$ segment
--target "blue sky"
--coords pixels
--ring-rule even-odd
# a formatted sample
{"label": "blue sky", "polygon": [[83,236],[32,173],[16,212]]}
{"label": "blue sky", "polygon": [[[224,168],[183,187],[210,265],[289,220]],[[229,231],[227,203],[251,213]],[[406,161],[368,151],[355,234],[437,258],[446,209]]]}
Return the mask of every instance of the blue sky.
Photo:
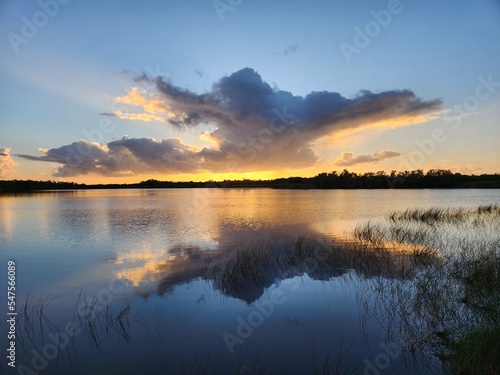
{"label": "blue sky", "polygon": [[[444,168],[464,173],[500,173],[498,142],[500,136],[500,2],[491,0],[467,1],[366,1],[362,2],[233,0],[211,1],[113,1],[43,0],[39,2],[3,1],[0,5],[0,178],[27,178],[98,182],[136,181],[148,178],[173,179],[262,178],[295,175],[313,175],[325,171],[348,169],[359,172],[385,170]],[[282,126],[272,127],[273,110],[289,113]],[[265,100],[269,108],[251,106],[251,102]],[[291,141],[286,134],[299,135]],[[145,72],[147,79],[137,80]],[[237,92],[225,90],[236,86]],[[287,100],[280,100],[288,92]]]}

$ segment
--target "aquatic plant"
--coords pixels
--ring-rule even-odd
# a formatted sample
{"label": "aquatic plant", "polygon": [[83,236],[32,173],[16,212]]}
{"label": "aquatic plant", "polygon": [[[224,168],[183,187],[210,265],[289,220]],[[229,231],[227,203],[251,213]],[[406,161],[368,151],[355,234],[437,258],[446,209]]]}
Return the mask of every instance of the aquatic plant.
{"label": "aquatic plant", "polygon": [[[494,338],[498,341],[500,305],[500,208],[494,204],[471,209],[436,209],[408,211],[390,214],[386,223],[366,223],[356,228],[353,234],[356,239],[370,246],[394,248],[411,246],[415,249],[421,249],[421,253],[414,253],[418,258],[431,256],[432,261],[418,270],[410,280],[380,278],[373,280],[372,295],[359,291],[364,298],[365,320],[376,315],[392,339],[404,342],[408,352],[431,353],[437,357],[443,359],[451,372],[462,374],[470,373],[499,374],[498,361],[492,360],[491,347],[488,343]],[[427,356],[428,362],[433,360]]]}

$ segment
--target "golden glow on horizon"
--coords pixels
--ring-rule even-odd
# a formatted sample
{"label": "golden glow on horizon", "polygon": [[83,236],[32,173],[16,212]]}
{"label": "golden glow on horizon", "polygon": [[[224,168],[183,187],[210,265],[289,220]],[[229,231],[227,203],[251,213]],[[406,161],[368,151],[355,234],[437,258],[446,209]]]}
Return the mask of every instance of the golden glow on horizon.
{"label": "golden glow on horizon", "polygon": [[[187,182],[191,181],[196,182],[235,180],[242,180],[246,179],[255,180],[268,180],[280,178],[295,177],[313,177],[321,173],[329,173],[333,171],[340,171],[347,169],[351,172],[359,173],[374,172],[382,170],[388,173],[392,170],[401,171],[403,169],[397,167],[399,164],[398,157],[393,159],[385,160],[377,164],[371,163],[356,165],[345,167],[336,166],[330,163],[315,167],[300,169],[291,169],[275,171],[260,171],[236,173],[216,173],[178,174],[169,175],[165,174],[158,174],[138,175],[122,177],[106,177],[95,175],[89,175],[74,177],[69,177],[55,178],[49,175],[36,177],[40,180],[51,180],[89,184],[130,184],[152,179],[160,181]],[[472,165],[459,165],[446,163],[442,164],[431,163],[413,168],[414,170],[419,169],[426,171],[430,169],[449,169],[453,172],[483,174],[496,174],[500,173],[499,162],[497,161],[486,167],[475,167],[472,170]],[[392,160],[397,160],[394,164],[387,166]]]}
{"label": "golden glow on horizon", "polygon": [[[347,169],[352,172],[360,173],[373,172],[383,170],[388,173],[392,170],[401,171],[399,158],[393,158],[384,160],[376,164],[370,163],[355,165],[347,167],[341,167],[333,165],[334,161],[328,162],[324,162],[308,168],[294,169],[284,169],[273,171],[259,171],[234,173],[215,173],[207,172],[191,174],[187,173],[173,174],[140,174],[126,176],[114,177],[109,177],[93,174],[70,177],[55,177],[50,174],[49,170],[44,174],[17,174],[5,179],[20,179],[51,180],[80,183],[89,184],[112,184],[116,183],[121,184],[137,183],[143,181],[151,179],[162,181],[191,181],[195,182],[237,180],[249,179],[254,180],[266,180],[279,178],[296,177],[312,177],[320,173],[329,173],[333,171],[340,171]],[[456,163],[446,160],[442,160],[439,164],[432,161],[424,165],[418,166],[412,169],[422,169],[425,171],[431,169],[449,169],[453,172],[483,174],[483,173],[490,174],[500,173],[500,159],[492,159],[488,164],[484,164],[478,167],[464,161]],[[26,164],[36,163],[27,161]],[[339,152],[335,159],[341,154]]]}
{"label": "golden glow on horizon", "polygon": [[[361,124],[354,128],[342,130],[317,139],[310,145],[320,155],[320,161],[315,165],[305,168],[295,169],[285,168],[268,171],[232,172],[164,173],[149,172],[144,174],[132,173],[111,177],[94,174],[54,178],[52,174],[60,164],[52,163],[43,168],[37,162],[19,159],[19,165],[13,170],[4,170],[3,179],[27,179],[69,181],[78,183],[93,184],[136,183],[150,179],[162,181],[192,181],[197,182],[252,179],[250,180],[264,180],[296,176],[311,177],[323,172],[340,171],[345,167],[333,165],[341,153],[355,148],[378,134],[387,130],[428,122],[436,119],[447,110],[429,114],[413,116],[400,116],[391,120],[375,121],[369,124]],[[485,163],[457,158],[453,164],[450,160],[426,160],[425,164],[417,165],[413,169],[449,169],[455,172],[470,174],[499,173],[499,160],[492,158]],[[381,170],[388,172],[401,169],[401,159],[396,157],[376,163],[367,163],[350,166],[345,168],[356,173],[374,172]],[[120,99],[125,103],[147,103],[148,110],[154,111],[160,101],[156,104],[143,96],[139,89],[135,88],[124,97]],[[200,133],[196,136],[203,142],[210,142],[213,148],[218,148],[217,140],[211,136],[212,129]],[[395,147],[395,150],[402,153],[402,157],[406,157],[415,150],[401,150]],[[357,155],[368,154],[373,154],[376,150],[363,151],[355,150]],[[107,146],[92,142],[93,145],[107,152]],[[122,114],[126,116],[150,116],[147,114]],[[200,148],[192,147],[192,151],[200,151]],[[39,149],[41,153],[45,153],[48,149]],[[165,113],[169,112],[163,108]]]}
{"label": "golden glow on horizon", "polygon": [[[116,177],[106,177],[95,175],[88,175],[75,177],[57,178],[58,181],[71,181],[76,183],[95,184],[132,183],[136,183],[151,179],[162,181],[186,182],[191,181],[195,182],[216,181],[249,179],[254,180],[264,180],[295,176],[306,177],[311,177],[323,172],[331,172],[324,164],[322,167],[314,167],[299,169],[286,169],[274,171],[233,172],[225,172],[217,173],[205,172],[194,174],[150,174]],[[48,179],[54,179],[54,177],[47,176]]]}

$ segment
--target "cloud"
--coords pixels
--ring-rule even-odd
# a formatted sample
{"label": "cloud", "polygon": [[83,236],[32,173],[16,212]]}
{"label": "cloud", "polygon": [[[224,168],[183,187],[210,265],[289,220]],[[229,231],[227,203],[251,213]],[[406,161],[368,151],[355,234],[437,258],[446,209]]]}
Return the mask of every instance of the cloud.
{"label": "cloud", "polygon": [[484,173],[484,168],[482,167],[470,164],[465,164],[467,165],[458,165],[452,168],[452,172],[459,173],[468,175]]}
{"label": "cloud", "polygon": [[9,148],[4,148],[0,147],[0,177],[5,176],[11,171],[15,169],[16,164],[11,155],[10,154],[11,149]]}
{"label": "cloud", "polygon": [[338,166],[352,166],[357,164],[372,163],[376,163],[382,160],[399,156],[402,154],[396,151],[388,150],[382,151],[377,151],[372,154],[355,156],[352,152],[342,152],[341,156],[332,164]]}
{"label": "cloud", "polygon": [[124,76],[134,73],[130,70],[126,69],[122,69],[121,71],[117,72],[113,72],[114,75],[119,76]]}
{"label": "cloud", "polygon": [[52,162],[62,164],[53,176],[60,177],[67,177],[90,174],[96,174],[106,176],[125,176],[148,173],[176,173],[197,172],[203,157],[203,152],[184,144],[178,139],[165,139],[158,141],[152,138],[131,138],[126,137],[110,142],[106,146],[81,140],[72,144],[46,150],[40,149],[42,156],[35,156],[19,154],[19,157],[30,160]]}
{"label": "cloud", "polygon": [[148,113],[124,113],[123,111],[117,110],[112,115],[119,118],[129,120],[136,120],[148,122],[154,121],[163,122],[165,121],[165,119],[161,117],[154,114]]}
{"label": "cloud", "polygon": [[287,56],[287,55],[296,53],[298,49],[299,45],[297,44],[295,44],[288,47],[281,53],[283,56]]}
{"label": "cloud", "polygon": [[[166,120],[163,116],[174,116],[165,102],[158,98],[158,96],[152,93],[148,93],[134,86],[125,96],[115,98],[115,102],[125,105],[129,110],[133,107],[138,108],[144,111],[143,113],[126,113],[120,110],[116,110],[113,114],[117,117],[130,120],[151,121],[157,121],[162,122]],[[104,115],[109,115],[108,113],[104,113]]]}
{"label": "cloud", "polygon": [[[21,157],[34,160],[62,163],[56,174],[69,176],[88,173],[112,175],[153,172],[243,172],[308,167],[317,163],[319,158],[314,149],[314,142],[319,138],[336,133],[376,126],[385,127],[395,127],[424,122],[435,117],[441,109],[441,99],[423,100],[409,90],[394,90],[375,93],[364,90],[353,98],[347,98],[336,92],[324,91],[312,92],[303,97],[272,87],[252,68],[244,68],[217,81],[208,92],[198,93],[176,86],[167,79],[159,76],[154,78],[143,74],[133,80],[145,88],[131,88],[125,96],[116,98],[117,102],[124,106],[121,111],[103,114],[133,120],[166,122],[175,129],[195,128],[202,124],[211,124],[214,130],[200,132],[200,138],[211,140],[212,147],[199,150],[184,144],[179,139],[166,139],[158,141],[148,138],[124,138],[102,146],[81,141],[42,152],[42,156],[21,155]],[[97,157],[88,157],[85,153],[77,162],[70,157],[68,162],[65,155],[80,154],[76,148],[92,149],[91,156],[96,152]]]}
{"label": "cloud", "polygon": [[[154,84],[159,96],[153,93],[149,105],[153,113],[168,113],[171,124],[182,126],[195,126],[201,123],[216,122],[220,129],[245,129],[251,132],[257,128],[271,124],[276,118],[275,109],[282,111],[285,108],[296,117],[294,127],[308,134],[308,139],[346,129],[388,123],[395,127],[413,122],[416,118],[420,122],[433,118],[436,112],[441,111],[441,99],[426,101],[419,98],[410,90],[395,90],[376,93],[364,90],[351,100],[338,93],[326,91],[312,92],[305,96],[295,96],[289,92],[273,88],[261,78],[259,74],[250,68],[245,68],[217,81],[210,92],[199,94],[174,86],[171,82],[160,77],[150,78],[144,75],[136,79]],[[145,109],[144,95],[136,95]]]}

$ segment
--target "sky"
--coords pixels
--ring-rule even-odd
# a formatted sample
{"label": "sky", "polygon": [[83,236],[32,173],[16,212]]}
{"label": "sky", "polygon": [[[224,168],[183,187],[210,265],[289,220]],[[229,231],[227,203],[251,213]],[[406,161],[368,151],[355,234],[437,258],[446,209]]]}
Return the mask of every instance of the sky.
{"label": "sky", "polygon": [[440,168],[467,174],[500,173],[500,0],[465,1],[397,0],[384,1],[296,0],[183,0],[139,1],[53,0],[27,1],[4,0],[0,2],[0,179],[27,179],[69,181],[84,183],[124,183],[152,179],[177,181],[182,180],[264,179],[293,176],[313,176],[319,173],[347,169],[356,173]]}

